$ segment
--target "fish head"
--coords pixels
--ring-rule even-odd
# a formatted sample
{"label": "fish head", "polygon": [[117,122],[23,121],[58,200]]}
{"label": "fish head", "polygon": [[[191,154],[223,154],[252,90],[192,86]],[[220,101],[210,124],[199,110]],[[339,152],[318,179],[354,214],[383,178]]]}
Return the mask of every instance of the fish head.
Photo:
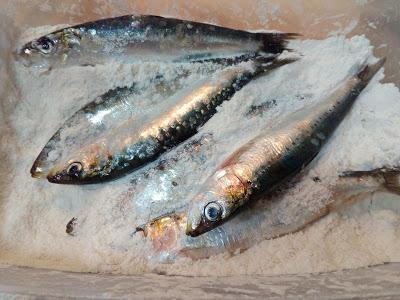
{"label": "fish head", "polygon": [[52,183],[63,184],[82,184],[99,182],[105,180],[112,171],[113,158],[107,148],[97,144],[93,144],[83,148],[69,156],[68,159],[60,160],[48,171],[47,176],[48,181]]}
{"label": "fish head", "polygon": [[248,188],[234,172],[223,169],[218,171],[206,181],[204,185],[192,200],[190,204],[187,216],[186,234],[190,236],[195,237],[209,231],[218,226],[228,219],[236,209],[240,206],[247,194]]}
{"label": "fish head", "polygon": [[50,69],[52,67],[57,64],[63,64],[74,51],[79,51],[81,36],[80,31],[73,28],[69,28],[43,36],[24,45],[20,50],[18,54],[24,65],[28,67],[31,66]]}

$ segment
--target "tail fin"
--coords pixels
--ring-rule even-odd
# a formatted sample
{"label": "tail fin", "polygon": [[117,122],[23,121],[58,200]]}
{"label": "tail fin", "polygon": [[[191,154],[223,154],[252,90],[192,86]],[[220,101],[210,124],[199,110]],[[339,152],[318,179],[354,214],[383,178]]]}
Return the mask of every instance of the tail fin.
{"label": "tail fin", "polygon": [[384,168],[380,168],[367,171],[348,171],[341,174],[341,177],[355,177],[359,178],[364,177],[373,177],[379,181],[383,189],[394,194],[400,195],[400,168],[397,167],[391,168],[382,167]]}
{"label": "tail fin", "polygon": [[386,61],[386,57],[384,57],[380,59],[376,63],[365,66],[357,75],[357,77],[363,81],[366,84],[370,81],[375,74],[379,71]]}
{"label": "tail fin", "polygon": [[390,191],[393,193],[400,195],[400,170],[398,169],[396,170],[388,170],[385,172],[383,172],[383,176],[385,180],[384,186]]}
{"label": "tail fin", "polygon": [[[285,65],[288,64],[292,63],[300,59],[299,57],[289,57],[280,59],[279,57],[278,57],[269,64],[267,65],[271,68],[277,68]],[[263,62],[262,57],[258,57],[258,58],[254,60],[258,62],[258,63],[262,63]]]}
{"label": "tail fin", "polygon": [[254,59],[255,67],[258,73],[262,73],[260,74],[265,75],[267,74],[275,69],[294,62],[300,59],[298,58],[300,57],[290,57],[279,59],[279,57],[277,57],[273,58],[269,57],[260,56]]}
{"label": "tail fin", "polygon": [[263,52],[271,53],[276,54],[283,52],[284,50],[288,50],[287,45],[289,40],[298,38],[298,37],[302,35],[295,33],[262,33],[263,48],[260,50]]}

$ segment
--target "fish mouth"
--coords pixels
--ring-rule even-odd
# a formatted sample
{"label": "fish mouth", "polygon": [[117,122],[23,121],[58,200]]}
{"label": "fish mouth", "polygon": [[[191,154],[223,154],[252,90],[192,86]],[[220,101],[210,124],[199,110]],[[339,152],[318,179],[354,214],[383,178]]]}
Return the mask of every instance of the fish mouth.
{"label": "fish mouth", "polygon": [[51,183],[62,184],[66,182],[63,180],[62,179],[62,175],[57,174],[55,175],[50,175],[50,174],[47,176],[47,180]]}
{"label": "fish mouth", "polygon": [[200,210],[196,207],[196,208],[192,207],[189,211],[187,218],[186,224],[185,233],[187,236],[196,237],[203,233],[205,230],[204,218]]}
{"label": "fish mouth", "polygon": [[35,53],[35,51],[31,48],[28,46],[26,45],[19,50],[14,51],[14,55],[17,61],[21,63],[26,67],[29,67],[33,65],[33,63],[32,58]]}
{"label": "fish mouth", "polygon": [[34,163],[30,170],[31,177],[38,179],[42,179],[47,177],[48,170],[40,159],[38,158]]}
{"label": "fish mouth", "polygon": [[40,153],[37,157],[32,166],[30,170],[30,173],[33,178],[41,179],[47,177],[52,166],[52,162],[48,160],[48,155],[49,153],[52,149],[45,147]]}
{"label": "fish mouth", "polygon": [[14,56],[16,61],[21,64],[25,67],[28,68],[32,68],[40,70],[46,70],[51,69],[51,66],[50,62],[45,59],[46,57],[35,50],[28,48],[22,48],[21,50],[17,51],[14,52]]}
{"label": "fish mouth", "polygon": [[189,229],[187,228],[185,233],[187,233],[185,234],[191,237],[196,237],[202,234],[204,232],[201,232],[197,230]]}
{"label": "fish mouth", "polygon": [[193,226],[193,223],[189,221],[188,220],[185,232],[185,234],[191,237],[196,237],[210,230],[211,229],[207,226],[203,226],[202,223],[202,222],[196,226]]}
{"label": "fish mouth", "polygon": [[61,171],[57,173],[56,171],[50,171],[47,176],[47,180],[51,183],[59,184],[74,185],[85,185],[90,184],[99,183],[102,181],[97,181],[90,177],[80,177],[72,176],[65,171]]}
{"label": "fish mouth", "polygon": [[192,228],[186,228],[186,232],[185,232],[187,236],[193,237],[197,237],[210,231],[213,229],[214,229],[214,227],[206,226],[202,226],[194,229]]}
{"label": "fish mouth", "polygon": [[79,184],[79,182],[75,179],[68,175],[63,173],[59,173],[53,174],[55,173],[50,173],[47,175],[47,179],[50,183],[61,184]]}
{"label": "fish mouth", "polygon": [[47,175],[40,166],[33,165],[30,171],[31,177],[38,179],[41,179],[46,178],[46,174]]}

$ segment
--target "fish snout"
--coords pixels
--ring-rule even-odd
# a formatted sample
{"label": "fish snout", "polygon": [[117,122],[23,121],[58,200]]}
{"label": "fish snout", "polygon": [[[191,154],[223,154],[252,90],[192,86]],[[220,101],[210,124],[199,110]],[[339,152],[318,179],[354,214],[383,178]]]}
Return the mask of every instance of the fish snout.
{"label": "fish snout", "polygon": [[31,59],[32,53],[30,49],[26,47],[25,47],[18,51],[19,52],[15,53],[15,57],[18,62],[22,63],[25,67],[29,67],[32,66],[33,63]]}
{"label": "fish snout", "polygon": [[36,66],[35,65],[36,61],[40,55],[36,49],[33,46],[32,42],[31,42],[24,45],[15,51],[14,52],[15,59],[26,67]]}
{"label": "fish snout", "polygon": [[197,232],[197,230],[192,227],[191,223],[188,223],[186,228],[186,232],[185,230],[186,235],[192,237],[196,237],[200,235],[201,234]]}
{"label": "fish snout", "polygon": [[197,229],[199,226],[201,221],[201,216],[193,216],[193,213],[189,213],[187,220],[185,231],[186,235],[194,237],[198,235],[197,233]]}
{"label": "fish snout", "polygon": [[207,231],[207,225],[201,212],[196,210],[189,213],[187,220],[185,232],[187,236],[196,237]]}
{"label": "fish snout", "polygon": [[35,178],[39,179],[46,178],[47,174],[44,172],[43,168],[38,165],[36,165],[34,164],[31,169],[30,172],[32,177]]}
{"label": "fish snout", "polygon": [[35,161],[31,168],[30,173],[33,178],[42,179],[42,178],[46,178],[49,170],[49,167],[45,159],[44,161],[40,155]]}
{"label": "fish snout", "polygon": [[213,224],[211,224],[207,222],[202,220],[197,227],[190,222],[188,222],[186,228],[186,232],[185,230],[186,235],[193,237],[197,237],[211,230],[215,227],[220,224],[220,222]]}
{"label": "fish snout", "polygon": [[21,49],[14,52],[14,56],[16,61],[20,63],[25,67],[28,68],[32,68],[44,71],[51,69],[51,64],[48,57],[45,57],[39,53],[29,45],[25,45],[25,46],[21,48]]}
{"label": "fish snout", "polygon": [[186,225],[185,234],[192,237],[193,237],[197,235],[193,235],[193,234],[195,230],[193,227],[191,222],[189,220]]}
{"label": "fish snout", "polygon": [[52,167],[52,161],[48,159],[49,157],[49,149],[45,148],[38,156],[34,162],[31,168],[30,172],[32,177],[41,179],[42,178],[46,178],[48,175]]}

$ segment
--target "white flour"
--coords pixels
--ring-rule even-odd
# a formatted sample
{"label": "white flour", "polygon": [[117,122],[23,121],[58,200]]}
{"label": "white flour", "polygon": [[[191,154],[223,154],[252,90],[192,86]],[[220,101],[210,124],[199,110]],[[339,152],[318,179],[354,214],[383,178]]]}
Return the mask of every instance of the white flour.
{"label": "white flour", "polygon": [[[183,260],[171,265],[161,265],[148,261],[143,239],[130,237],[135,226],[147,220],[150,214],[156,214],[174,205],[184,205],[189,199],[185,197],[174,199],[167,198],[170,188],[162,188],[163,179],[156,176],[145,180],[147,186],[139,186],[138,193],[132,195],[130,180],[138,174],[130,174],[119,180],[100,185],[82,186],[61,186],[31,178],[29,170],[35,158],[47,141],[65,119],[85,104],[111,88],[128,85],[135,81],[143,82],[149,75],[160,70],[168,74],[170,66],[157,64],[145,66],[114,65],[60,69],[41,75],[15,64],[16,87],[2,103],[2,119],[1,154],[6,156],[0,168],[2,190],[0,206],[0,263],[78,271],[98,272],[133,273],[160,271],[172,274],[201,275],[270,274],[314,272],[356,267],[392,261],[400,261],[400,199],[387,194],[377,195],[341,212],[332,214],[300,232],[273,240],[263,242],[236,256],[221,255],[205,260],[195,261]],[[179,187],[181,195],[194,188],[230,153],[264,129],[291,112],[317,101],[322,101],[337,84],[371,57],[371,46],[366,38],[358,36],[348,40],[341,36],[319,41],[296,41],[290,46],[304,55],[300,61],[284,67],[249,84],[219,108],[218,113],[201,129],[199,134],[212,133],[216,144],[202,170],[188,164],[177,167],[175,177],[181,181]],[[381,84],[377,81],[384,77],[381,70],[358,99],[353,108],[311,167],[313,173],[321,178],[349,169],[366,169],[400,164],[400,93],[393,84]],[[252,106],[262,105],[267,101],[275,101],[276,105],[249,119],[246,114]],[[65,225],[73,216],[78,217],[79,226],[75,237],[65,234]],[[305,197],[302,201],[311,205],[315,199]]]}

